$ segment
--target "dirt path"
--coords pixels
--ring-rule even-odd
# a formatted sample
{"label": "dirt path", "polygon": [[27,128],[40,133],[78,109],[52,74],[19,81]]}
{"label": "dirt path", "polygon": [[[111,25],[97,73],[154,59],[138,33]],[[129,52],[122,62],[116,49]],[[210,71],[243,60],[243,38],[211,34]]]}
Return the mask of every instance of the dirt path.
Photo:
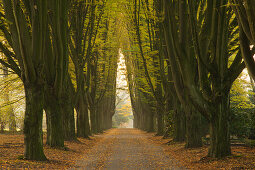
{"label": "dirt path", "polygon": [[111,129],[106,133],[102,135],[103,139],[95,146],[91,149],[87,155],[84,155],[83,159],[77,162],[77,168],[84,169],[107,169],[111,170],[126,169],[133,169],[131,170],[140,169],[158,169],[185,169],[183,168],[179,168],[176,161],[175,161],[166,155],[162,147],[153,143],[148,139],[153,134],[148,134],[139,130],[135,129]]}

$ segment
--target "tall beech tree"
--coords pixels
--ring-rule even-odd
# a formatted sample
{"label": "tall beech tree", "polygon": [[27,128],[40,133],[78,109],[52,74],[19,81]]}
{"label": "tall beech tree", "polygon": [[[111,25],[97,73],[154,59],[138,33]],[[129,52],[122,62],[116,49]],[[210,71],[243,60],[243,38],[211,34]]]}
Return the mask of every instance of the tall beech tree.
{"label": "tall beech tree", "polygon": [[[210,148],[207,156],[216,157],[223,157],[231,154],[229,135],[229,92],[233,82],[238,76],[245,66],[241,59],[238,42],[236,38],[237,31],[236,27],[237,23],[230,8],[227,5],[227,0],[219,1],[215,0],[209,1],[164,1],[165,9],[165,26],[164,30],[168,53],[170,58],[171,66],[172,71],[178,71],[182,78],[183,87],[192,106],[202,114],[210,122]],[[177,86],[179,81],[175,81]],[[230,60],[234,61],[231,64]],[[176,13],[173,11],[179,11]]]}
{"label": "tall beech tree", "polygon": [[[1,49],[7,58],[7,62],[1,61],[1,63],[10,68],[23,80],[26,99],[26,107],[24,123],[25,147],[25,152],[24,156],[26,159],[39,160],[46,160],[43,150],[42,125],[43,111],[43,103],[44,99],[43,90],[43,66],[45,54],[45,45],[47,34],[47,24],[48,26],[47,17],[47,8],[48,6],[47,1],[30,1],[24,0],[21,8],[21,1],[15,0],[3,0],[4,14],[2,14],[4,22],[8,21],[8,24],[1,24],[1,30],[9,44],[12,48],[13,52],[8,49],[5,45],[1,43]],[[26,13],[23,11],[26,10]]]}
{"label": "tall beech tree", "polygon": [[[89,58],[87,63],[88,79],[87,102],[88,101],[90,113],[91,127],[92,133],[97,133],[100,131],[100,127],[99,118],[100,116],[97,111],[97,106],[104,94],[104,92],[99,95],[100,96],[97,95],[99,82],[99,76],[98,72],[100,67],[99,58],[100,58],[99,45],[96,40],[102,38],[98,35],[99,33],[99,29],[101,25],[102,17],[104,13],[105,9],[106,1],[101,1],[102,4],[93,4],[95,5],[95,9],[93,9],[93,14],[91,20],[92,24],[90,28],[91,30],[91,43],[90,50],[87,56]],[[108,30],[107,29],[105,34],[107,34]]]}
{"label": "tall beech tree", "polygon": [[[12,69],[22,80],[24,84],[26,99],[26,110],[24,123],[25,145],[25,159],[44,160],[47,159],[43,153],[42,142],[42,119],[43,109],[45,109],[47,114],[48,134],[47,143],[51,146],[64,146],[64,141],[62,127],[63,121],[62,117],[63,113],[61,110],[61,98],[63,86],[67,71],[68,56],[67,51],[67,22],[68,0],[60,1],[46,1],[42,2],[28,1],[21,1],[16,0],[12,1],[3,1],[5,13],[1,15],[4,16],[3,22],[8,23],[1,25],[1,29],[6,39],[13,50],[13,52],[5,45],[1,43],[1,48],[7,58],[7,62],[1,61],[6,66]],[[63,28],[60,28],[62,24]]]}
{"label": "tall beech tree", "polygon": [[85,67],[88,59],[86,54],[91,51],[87,50],[91,44],[92,38],[88,39],[89,36],[93,36],[90,28],[93,21],[95,20],[90,19],[92,14],[89,13],[94,13],[91,8],[95,8],[90,4],[93,2],[88,3],[85,1],[72,1],[72,8],[69,17],[69,23],[70,35],[69,46],[70,54],[75,70],[76,84],[76,88],[74,102],[77,113],[77,137],[89,137],[91,134],[89,120],[88,109],[88,105],[86,96],[86,92],[87,72],[83,72]]}
{"label": "tall beech tree", "polygon": [[[69,0],[57,0],[55,1],[49,1],[48,4],[48,25],[46,35],[46,48],[44,66],[45,85],[44,98],[45,96],[44,108],[46,112],[47,120],[47,141],[48,145],[55,147],[64,147],[63,117],[64,114],[62,109],[63,107],[63,92],[65,89],[63,84],[68,83],[67,79],[68,75],[67,73],[68,65],[68,36],[67,31],[69,3]],[[67,110],[64,111],[67,112]]]}
{"label": "tall beech tree", "polygon": [[[185,87],[185,77],[183,77],[181,68],[178,67],[175,55],[176,55],[175,49],[173,47],[179,42],[181,48],[187,50],[192,42],[192,38],[190,33],[189,35],[187,29],[181,29],[185,23],[188,19],[186,15],[182,15],[187,11],[182,10],[181,1],[176,2],[178,3],[171,2],[171,4],[167,4],[169,7],[165,9],[166,15],[164,24],[165,38],[167,49],[167,54],[171,68],[171,72],[173,81],[174,81],[175,91],[181,103],[185,113],[186,117],[186,147],[198,147],[202,146],[202,141],[200,131],[200,115],[197,110],[196,111],[190,102],[188,97],[188,93]],[[188,49],[187,54],[187,59],[190,65],[193,64],[188,57],[192,58],[192,55],[194,55],[194,52]],[[180,18],[178,25],[175,23],[170,23],[176,15]],[[172,41],[171,37],[174,33],[176,39]],[[178,35],[177,30],[180,30]],[[195,80],[196,85],[197,85],[197,81]],[[179,36],[177,40],[177,35]],[[188,71],[186,67],[184,68]],[[185,62],[187,61],[182,61]]]}

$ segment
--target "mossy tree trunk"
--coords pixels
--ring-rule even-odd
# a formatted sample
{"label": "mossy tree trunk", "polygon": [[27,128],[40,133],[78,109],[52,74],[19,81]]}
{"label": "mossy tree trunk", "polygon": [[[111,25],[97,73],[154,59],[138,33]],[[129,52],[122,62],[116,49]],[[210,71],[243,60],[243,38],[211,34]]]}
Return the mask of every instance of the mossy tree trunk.
{"label": "mossy tree trunk", "polygon": [[61,104],[62,100],[62,99],[57,97],[51,90],[52,90],[52,88],[45,90],[45,97],[44,108],[46,113],[47,121],[47,144],[52,147],[64,147],[63,124],[63,109]]}
{"label": "mossy tree trunk", "polygon": [[[230,124],[229,119],[230,114],[229,101],[229,94],[225,94],[221,97],[221,101],[219,103],[215,103],[215,109],[212,114],[215,115],[210,121],[210,146],[208,156],[213,157],[221,158],[227,156],[231,154],[230,141],[230,135],[229,128]],[[217,112],[217,114],[214,113]]]}
{"label": "mossy tree trunk", "polygon": [[71,141],[76,139],[75,128],[74,108],[74,95],[75,91],[73,85],[71,81],[70,75],[67,76],[69,77],[65,80],[67,81],[64,86],[64,90],[62,96],[62,103],[61,103],[63,118],[63,128],[64,140]]}
{"label": "mossy tree trunk", "polygon": [[69,0],[57,0],[55,1],[49,1],[49,10],[52,11],[49,15],[49,25],[47,29],[46,46],[45,50],[46,56],[45,66],[44,73],[46,81],[45,90],[45,109],[47,117],[47,124],[49,124],[47,127],[48,134],[47,137],[47,144],[52,147],[64,147],[63,117],[63,112],[62,107],[63,99],[62,99],[65,88],[65,83],[67,82],[68,74],[67,70],[68,70],[69,57],[68,54],[68,35],[67,31],[68,27],[68,22]]}
{"label": "mossy tree trunk", "polygon": [[201,125],[201,114],[197,111],[191,106],[191,108],[186,108],[186,143],[185,147],[190,148],[194,148],[201,147],[202,145]]}
{"label": "mossy tree trunk", "polygon": [[151,110],[147,112],[146,117],[147,118],[145,124],[146,122],[147,126],[146,131],[149,132],[154,132],[155,131],[154,126],[154,114]]}
{"label": "mossy tree trunk", "polygon": [[[5,63],[2,59],[1,63],[13,70],[21,79],[23,81],[24,85],[26,100],[26,106],[24,122],[25,151],[24,155],[25,159],[34,160],[47,160],[43,152],[42,123],[44,95],[43,97],[44,83],[44,79],[42,75],[45,62],[45,44],[47,35],[48,15],[48,1],[34,1],[28,4],[28,0],[21,4],[21,2],[16,0],[11,1],[9,0],[3,0],[3,6],[5,13],[5,18],[8,23],[2,25],[1,29],[8,44],[8,47],[1,42],[0,47],[7,59]],[[9,50],[11,46],[12,50]]]}
{"label": "mossy tree trunk", "polygon": [[80,95],[79,99],[78,100],[77,105],[75,106],[77,114],[77,136],[80,137],[88,138],[91,134],[90,126],[89,122],[88,109],[87,101],[86,103],[83,95]]}
{"label": "mossy tree trunk", "polygon": [[24,122],[24,133],[25,137],[24,139],[25,147],[25,151],[24,155],[25,159],[32,160],[46,160],[46,158],[43,151],[43,135],[42,130],[43,108],[44,99],[43,95],[42,86],[38,86],[27,84],[25,82],[25,86],[26,106]]}
{"label": "mossy tree trunk", "polygon": [[177,101],[174,107],[173,120],[174,125],[172,126],[174,126],[173,135],[173,140],[177,142],[181,142],[185,141],[186,137],[186,123],[185,112],[184,112],[180,103],[180,102]]}
{"label": "mossy tree trunk", "polygon": [[156,112],[157,124],[157,135],[161,136],[164,135],[164,108],[161,107],[164,107],[160,104],[156,104],[158,105],[156,109],[158,110],[156,110],[157,114]]}
{"label": "mossy tree trunk", "polygon": [[98,105],[97,110],[97,112],[96,117],[98,126],[97,124],[97,131],[98,133],[102,133],[103,132],[102,123],[102,113],[100,109],[101,109]]}
{"label": "mossy tree trunk", "polygon": [[98,133],[97,128],[98,124],[97,119],[97,114],[96,116],[97,113],[95,108],[90,108],[90,114],[91,126],[91,130],[92,134],[97,134]]}

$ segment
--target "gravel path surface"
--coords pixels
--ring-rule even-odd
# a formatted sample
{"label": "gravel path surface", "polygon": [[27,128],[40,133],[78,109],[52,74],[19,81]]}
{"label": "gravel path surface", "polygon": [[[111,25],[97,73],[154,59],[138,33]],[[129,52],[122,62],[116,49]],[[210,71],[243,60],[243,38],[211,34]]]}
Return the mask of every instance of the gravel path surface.
{"label": "gravel path surface", "polygon": [[113,170],[126,169],[137,170],[135,169],[144,170],[149,170],[153,169],[157,170],[162,169],[185,169],[179,167],[177,162],[164,153],[164,150],[162,146],[153,143],[148,139],[152,135],[136,129],[111,129],[101,136],[103,139],[90,150],[88,154],[84,155],[83,159],[78,161],[75,169],[106,169]]}

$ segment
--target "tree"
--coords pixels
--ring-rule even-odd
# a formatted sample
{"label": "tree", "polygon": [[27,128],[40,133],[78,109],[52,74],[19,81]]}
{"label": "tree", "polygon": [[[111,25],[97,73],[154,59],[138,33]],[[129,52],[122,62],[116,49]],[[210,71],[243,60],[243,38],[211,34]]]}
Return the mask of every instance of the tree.
{"label": "tree", "polygon": [[[61,95],[64,78],[67,70],[66,29],[67,22],[66,17],[67,15],[68,1],[56,1],[32,2],[25,0],[21,2],[17,0],[9,1],[4,0],[3,3],[5,12],[2,16],[1,20],[2,22],[1,29],[8,44],[12,48],[13,52],[5,45],[1,42],[0,47],[7,59],[6,62],[4,60],[0,60],[3,65],[12,69],[22,80],[24,85],[26,100],[26,110],[24,123],[25,145],[25,159],[41,160],[45,160],[46,158],[43,152],[42,143],[42,120],[43,110],[45,107],[48,117],[48,122],[49,126],[48,131],[48,143],[52,146],[63,146],[64,144],[62,128],[62,113],[59,106],[60,99],[58,100]],[[56,107],[49,107],[52,103],[56,103]],[[63,25],[64,29],[60,29],[61,25]],[[46,101],[53,102],[49,104]]]}
{"label": "tree", "polygon": [[88,36],[92,34],[89,28],[90,25],[86,19],[88,16],[92,6],[88,2],[86,5],[86,1],[72,1],[72,7],[70,12],[69,21],[70,37],[69,44],[70,56],[74,65],[75,70],[76,84],[76,89],[75,93],[74,102],[77,113],[77,137],[89,137],[91,134],[89,122],[88,111],[88,106],[86,96],[86,75],[83,71],[87,60],[85,57],[87,52],[86,48],[91,45],[91,41],[87,42]]}
{"label": "tree", "polygon": [[[180,13],[178,19],[173,12],[179,6],[174,6],[173,1],[171,5],[166,5],[170,2],[166,2],[165,6],[170,7],[165,9],[167,14],[165,17],[166,21],[169,25],[164,29],[168,48],[172,69],[179,70],[183,79],[184,87],[187,91],[189,102],[210,122],[210,137],[211,141],[208,156],[215,157],[223,157],[230,154],[229,125],[229,92],[233,83],[245,66],[241,59],[238,42],[235,35],[237,34],[236,23],[231,10],[227,5],[227,1],[179,1],[180,9]],[[191,26],[186,26],[188,21]],[[188,13],[188,17],[185,17],[185,13]],[[179,26],[174,23],[180,23]],[[232,63],[229,62],[232,58]],[[180,41],[177,40],[179,36]],[[173,67],[177,65],[176,69]]]}
{"label": "tree", "polygon": [[[15,0],[11,1],[7,0],[3,0],[4,9],[5,13],[3,14],[2,23],[9,22],[6,24],[2,24],[1,29],[8,43],[13,49],[14,53],[9,50],[6,46],[1,43],[0,47],[7,59],[7,63],[1,60],[2,64],[11,69],[23,80],[26,98],[26,108],[24,124],[25,144],[25,158],[35,160],[45,160],[46,158],[43,152],[42,130],[43,100],[43,79],[42,75],[43,69],[42,65],[44,54],[44,48],[47,26],[47,1],[41,2],[34,2],[24,1],[24,7],[29,15],[27,17],[24,13],[21,6],[20,1]],[[30,23],[32,27],[29,27]]]}
{"label": "tree", "polygon": [[58,0],[56,1],[48,1],[48,9],[49,13],[48,22],[49,23],[46,31],[45,52],[44,68],[43,73],[45,77],[45,88],[44,95],[45,99],[44,104],[44,108],[46,112],[47,120],[47,144],[53,147],[64,147],[63,117],[63,113],[68,111],[67,110],[63,111],[62,109],[63,103],[62,95],[64,94],[65,87],[65,83],[68,83],[68,73],[67,75],[68,67],[68,37],[67,31],[68,27],[68,20],[69,0]]}

